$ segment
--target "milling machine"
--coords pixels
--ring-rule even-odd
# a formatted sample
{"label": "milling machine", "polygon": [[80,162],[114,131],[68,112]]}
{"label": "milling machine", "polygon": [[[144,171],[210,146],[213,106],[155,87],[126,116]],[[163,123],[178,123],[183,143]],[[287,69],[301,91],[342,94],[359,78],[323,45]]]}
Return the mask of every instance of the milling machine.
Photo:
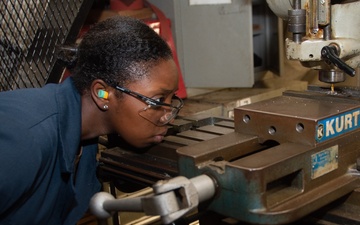
{"label": "milling machine", "polygon": [[[171,126],[169,134],[161,144],[142,154],[131,153],[120,147],[111,148],[103,152],[100,159],[103,172],[110,176],[137,183],[144,183],[152,186],[152,193],[141,197],[117,199],[109,193],[99,193],[94,196],[90,204],[93,213],[100,218],[110,217],[114,211],[129,211],[144,212],[148,215],[159,215],[163,224],[176,224],[177,219],[196,214],[201,224],[274,224],[305,223],[320,224],[322,220],[332,224],[360,224],[360,95],[359,87],[335,88],[334,84],[344,82],[346,75],[355,76],[360,63],[360,18],[360,1],[307,1],[267,0],[270,7],[278,16],[288,21],[288,27],[293,37],[286,39],[286,54],[289,59],[299,60],[303,65],[319,72],[319,80],[330,84],[331,88],[312,88],[305,92],[286,91],[282,96],[243,106],[234,109],[234,120],[222,118],[178,118]],[[221,217],[218,223],[213,215]],[[200,217],[205,212],[206,216]]]}
{"label": "milling machine", "polygon": [[286,39],[286,55],[288,59],[295,60],[299,60],[305,67],[317,70],[319,75],[319,80],[326,83],[330,83],[333,91],[334,85],[336,83],[344,82],[346,78],[346,74],[353,77],[356,72],[354,68],[358,68],[360,60],[360,30],[358,29],[360,22],[358,12],[360,5],[359,1],[303,0],[267,0],[268,5],[276,15],[287,22],[287,30],[293,36]]}

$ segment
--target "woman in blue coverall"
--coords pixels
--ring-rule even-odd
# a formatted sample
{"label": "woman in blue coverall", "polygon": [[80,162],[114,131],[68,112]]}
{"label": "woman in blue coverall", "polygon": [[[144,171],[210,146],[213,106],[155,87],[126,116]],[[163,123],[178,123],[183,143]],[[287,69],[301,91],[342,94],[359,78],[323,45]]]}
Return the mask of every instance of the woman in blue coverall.
{"label": "woman in blue coverall", "polygon": [[167,132],[167,124],[175,117],[184,103],[174,95],[178,87],[178,75],[171,51],[166,42],[144,23],[134,19],[123,17],[114,17],[94,25],[85,35],[77,49],[72,75],[60,84],[48,84],[41,88],[21,89],[0,93],[0,224],[45,224],[49,225],[66,224],[75,225],[87,210],[90,198],[102,188],[96,176],[97,137],[103,135],[116,133],[124,140],[135,147],[142,148],[161,142]]}

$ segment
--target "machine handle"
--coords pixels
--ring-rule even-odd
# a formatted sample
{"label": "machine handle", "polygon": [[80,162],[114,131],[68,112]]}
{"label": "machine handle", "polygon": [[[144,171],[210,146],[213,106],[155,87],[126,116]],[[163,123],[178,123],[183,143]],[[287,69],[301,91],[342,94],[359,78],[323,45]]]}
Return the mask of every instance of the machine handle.
{"label": "machine handle", "polygon": [[197,207],[199,203],[214,197],[217,186],[215,180],[204,174],[190,179],[182,176],[175,177],[169,180],[159,181],[153,185],[153,194],[141,197],[118,199],[106,192],[100,192],[95,194],[90,201],[90,209],[92,213],[100,219],[106,219],[111,217],[112,213],[117,211],[138,212],[143,212],[147,215],[160,215],[161,219],[164,224],[169,224]]}
{"label": "machine handle", "polygon": [[324,58],[328,60],[341,70],[345,72],[347,74],[353,77],[355,76],[356,71],[348,65],[338,57],[338,51],[337,47],[333,45],[328,45],[330,46],[324,46],[321,51],[322,58]]}

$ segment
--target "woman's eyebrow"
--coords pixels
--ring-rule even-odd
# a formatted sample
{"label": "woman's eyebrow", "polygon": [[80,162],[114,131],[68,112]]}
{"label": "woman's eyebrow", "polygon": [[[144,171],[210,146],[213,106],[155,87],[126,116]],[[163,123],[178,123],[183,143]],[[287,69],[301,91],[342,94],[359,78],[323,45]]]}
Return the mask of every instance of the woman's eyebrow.
{"label": "woman's eyebrow", "polygon": [[170,94],[176,92],[178,88],[174,89],[176,90],[172,89],[171,90],[166,88],[161,88],[160,91],[165,94]]}

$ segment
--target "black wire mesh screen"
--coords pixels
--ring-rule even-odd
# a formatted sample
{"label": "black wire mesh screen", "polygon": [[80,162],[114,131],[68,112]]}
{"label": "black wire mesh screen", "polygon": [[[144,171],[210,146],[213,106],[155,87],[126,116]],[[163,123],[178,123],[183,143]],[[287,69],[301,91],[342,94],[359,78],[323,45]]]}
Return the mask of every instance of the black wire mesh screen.
{"label": "black wire mesh screen", "polygon": [[40,87],[50,81],[55,82],[59,80],[64,69],[57,64],[56,50],[58,46],[70,42],[74,42],[83,22],[84,22],[93,2],[92,0],[2,0],[0,7],[0,74],[0,91],[11,90],[19,88]]}

